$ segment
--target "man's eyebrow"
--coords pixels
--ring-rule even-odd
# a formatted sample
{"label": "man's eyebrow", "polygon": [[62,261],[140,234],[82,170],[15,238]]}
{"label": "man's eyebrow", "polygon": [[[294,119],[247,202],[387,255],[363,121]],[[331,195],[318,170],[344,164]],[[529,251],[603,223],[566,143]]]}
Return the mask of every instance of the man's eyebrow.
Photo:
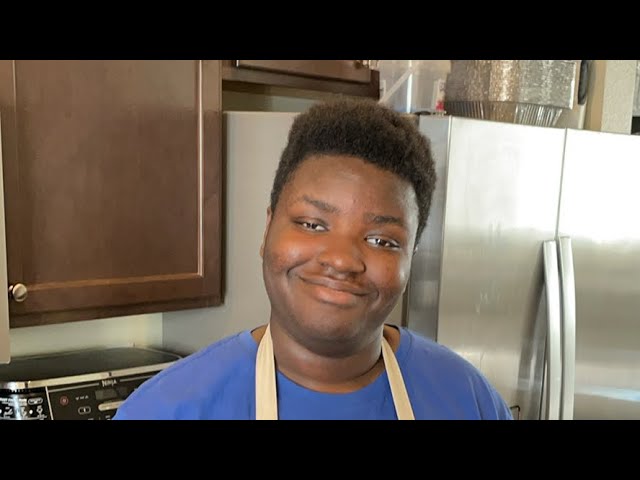
{"label": "man's eyebrow", "polygon": [[395,224],[405,229],[407,229],[402,219],[398,217],[387,215],[379,215],[372,213],[366,213],[364,216],[366,221],[369,223],[380,224]]}
{"label": "man's eyebrow", "polygon": [[323,211],[329,213],[338,213],[339,209],[336,207],[321,200],[310,197],[307,195],[303,195],[295,201],[303,201],[310,204]]}

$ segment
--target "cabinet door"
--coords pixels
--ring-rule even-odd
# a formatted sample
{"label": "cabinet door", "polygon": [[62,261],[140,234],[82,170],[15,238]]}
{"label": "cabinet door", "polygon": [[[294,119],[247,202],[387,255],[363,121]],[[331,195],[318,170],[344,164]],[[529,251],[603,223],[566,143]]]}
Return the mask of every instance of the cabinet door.
{"label": "cabinet door", "polygon": [[359,61],[353,60],[236,60],[236,65],[241,68],[252,68],[260,70],[279,72],[289,74],[321,78],[325,78],[363,83],[369,83],[371,79],[371,70]]}
{"label": "cabinet door", "polygon": [[222,300],[221,273],[221,78],[219,61],[0,61],[0,97],[7,233],[8,283],[26,285],[28,294],[24,302],[10,301],[11,326],[18,326],[219,304]]}
{"label": "cabinet door", "polygon": [[299,96],[300,91],[368,97],[378,99],[380,92],[380,76],[378,71],[370,68],[361,61],[353,60],[222,60],[222,71],[223,89],[244,92],[249,91],[254,93],[271,94],[260,89],[274,87],[296,90]]}

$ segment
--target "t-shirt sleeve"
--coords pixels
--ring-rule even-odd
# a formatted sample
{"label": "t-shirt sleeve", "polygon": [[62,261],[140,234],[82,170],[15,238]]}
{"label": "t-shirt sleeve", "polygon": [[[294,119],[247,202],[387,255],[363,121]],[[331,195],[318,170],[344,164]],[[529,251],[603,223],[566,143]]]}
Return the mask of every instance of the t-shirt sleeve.
{"label": "t-shirt sleeve", "polygon": [[475,372],[474,389],[478,408],[481,414],[481,418],[485,420],[514,420],[511,411],[506,402],[503,398],[484,376],[479,372]]}
{"label": "t-shirt sleeve", "polygon": [[143,395],[139,398],[129,398],[122,404],[118,408],[112,420],[150,420],[171,419],[171,417],[166,409],[158,408],[157,402],[147,401],[147,395]]}

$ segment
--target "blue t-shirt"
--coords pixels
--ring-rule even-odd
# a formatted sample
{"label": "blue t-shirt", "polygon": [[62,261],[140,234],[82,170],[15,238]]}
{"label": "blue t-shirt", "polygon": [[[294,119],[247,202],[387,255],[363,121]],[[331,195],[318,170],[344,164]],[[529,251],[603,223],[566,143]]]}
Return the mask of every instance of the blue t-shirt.
{"label": "blue t-shirt", "polygon": [[[178,361],[173,365],[160,372],[136,389],[118,409],[113,419],[255,419],[255,362],[258,346],[249,329],[216,342]],[[512,419],[510,410],[497,392],[473,365],[449,349],[402,327],[396,355],[416,419]],[[296,384],[277,371],[278,414],[280,419],[352,419],[356,420],[397,419],[386,372],[364,388],[350,393],[325,393],[313,391]]]}

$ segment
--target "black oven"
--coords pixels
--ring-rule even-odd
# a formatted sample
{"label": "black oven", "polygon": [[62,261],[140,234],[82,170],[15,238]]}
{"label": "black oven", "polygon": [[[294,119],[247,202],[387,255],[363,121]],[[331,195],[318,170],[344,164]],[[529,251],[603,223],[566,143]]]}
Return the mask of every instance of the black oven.
{"label": "black oven", "polygon": [[158,350],[136,347],[119,347],[115,348],[86,350],[13,359],[9,365],[0,365],[0,420],[108,420],[112,418],[120,404],[141,384],[179,359],[179,355]]}

